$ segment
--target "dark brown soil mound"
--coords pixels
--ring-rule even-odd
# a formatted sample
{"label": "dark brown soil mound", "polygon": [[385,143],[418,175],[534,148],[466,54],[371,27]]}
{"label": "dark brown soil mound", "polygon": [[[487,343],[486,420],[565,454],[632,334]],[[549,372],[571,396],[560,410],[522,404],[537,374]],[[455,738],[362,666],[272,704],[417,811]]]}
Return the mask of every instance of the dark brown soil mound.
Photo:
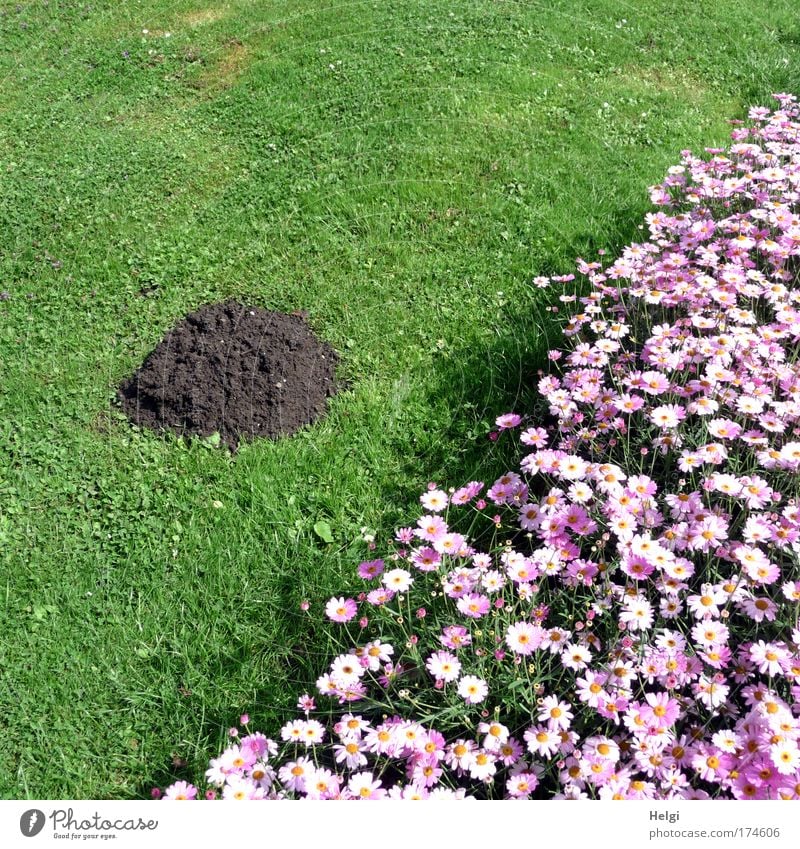
{"label": "dark brown soil mound", "polygon": [[203,307],[180,321],[164,338],[132,377],[123,382],[117,394],[125,412],[136,425],[207,437],[217,432],[225,443],[235,449],[242,438],[287,436],[325,413],[327,398],[335,393],[335,368],[338,358],[331,346],[317,339],[302,317],[227,302]]}

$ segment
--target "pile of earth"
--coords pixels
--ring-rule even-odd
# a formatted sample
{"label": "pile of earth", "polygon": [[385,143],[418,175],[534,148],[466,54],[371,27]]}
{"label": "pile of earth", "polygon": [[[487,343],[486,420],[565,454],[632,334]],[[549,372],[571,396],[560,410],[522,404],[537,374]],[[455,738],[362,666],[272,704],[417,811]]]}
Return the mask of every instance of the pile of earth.
{"label": "pile of earth", "polygon": [[131,422],[157,430],[206,437],[218,432],[222,441],[235,449],[241,439],[287,436],[325,413],[328,398],[336,392],[335,369],[339,357],[330,345],[316,337],[300,313],[290,315],[229,302],[207,305],[186,316],[165,336],[139,369],[119,387],[118,398]]}

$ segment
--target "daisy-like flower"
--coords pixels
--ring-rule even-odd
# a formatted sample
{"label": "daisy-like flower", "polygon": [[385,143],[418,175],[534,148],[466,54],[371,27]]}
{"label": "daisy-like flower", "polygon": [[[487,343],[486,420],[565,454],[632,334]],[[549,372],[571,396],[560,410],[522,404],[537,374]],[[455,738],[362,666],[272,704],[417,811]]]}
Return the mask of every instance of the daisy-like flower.
{"label": "daisy-like flower", "polygon": [[687,596],[687,606],[696,618],[700,619],[708,617],[715,617],[719,616],[720,610],[719,605],[724,604],[727,598],[726,594],[714,588],[712,584],[706,583],[701,586],[699,594]]}
{"label": "daisy-like flower", "polygon": [[305,726],[305,720],[298,719],[289,722],[281,728],[281,739],[285,741],[297,742],[301,742],[303,738],[303,733]]}
{"label": "daisy-like flower", "polygon": [[164,792],[163,799],[168,800],[194,800],[197,796],[197,788],[192,784],[182,781],[177,781],[170,785]]}
{"label": "daisy-like flower", "polygon": [[562,663],[566,668],[578,671],[586,668],[592,659],[592,655],[588,648],[576,643],[570,643],[564,647],[561,656]]}
{"label": "daisy-like flower", "polygon": [[674,404],[666,404],[655,407],[649,414],[649,417],[652,422],[662,429],[669,429],[677,427],[686,415],[686,410],[681,406]]}
{"label": "daisy-like flower", "polygon": [[501,744],[497,751],[498,758],[503,765],[513,767],[519,764],[524,753],[524,749],[518,740],[513,737],[509,737],[505,742]]}
{"label": "daisy-like flower", "polygon": [[728,640],[729,636],[729,629],[721,621],[710,619],[705,619],[694,625],[691,632],[693,640],[704,647],[711,647],[725,644]]}
{"label": "daisy-like flower", "polygon": [[461,534],[455,533],[446,533],[433,542],[434,549],[441,554],[456,557],[462,552],[466,545],[466,540]]}
{"label": "daisy-like flower", "polygon": [[312,711],[316,710],[316,704],[314,698],[308,694],[304,694],[299,697],[297,704],[297,708],[303,711],[307,714]]}
{"label": "daisy-like flower", "polygon": [[545,631],[542,640],[542,646],[548,648],[552,654],[559,654],[568,642],[571,635],[569,631],[556,627]]}
{"label": "daisy-like flower", "polygon": [[438,783],[444,771],[439,762],[439,760],[436,756],[424,755],[415,759],[411,768],[410,778],[415,784],[424,788],[428,788],[433,786]]}
{"label": "daisy-like flower", "polygon": [[442,635],[439,638],[440,642],[447,648],[457,650],[471,644],[472,640],[471,636],[465,627],[458,625],[444,627]]}
{"label": "daisy-like flower", "polygon": [[626,602],[620,615],[620,621],[626,624],[628,630],[635,631],[642,630],[646,630],[652,626],[654,618],[652,605],[642,596],[636,596]]}
{"label": "daisy-like flower", "polygon": [[757,666],[760,673],[772,676],[781,674],[781,664],[786,656],[786,651],[782,648],[772,643],[765,643],[762,639],[750,646],[749,653],[749,657]]}
{"label": "daisy-like flower", "polygon": [[220,757],[220,765],[223,771],[227,773],[249,769],[260,757],[252,748],[235,745],[226,749]]}
{"label": "daisy-like flower", "polygon": [[448,747],[445,756],[445,762],[451,769],[458,770],[467,770],[474,757],[477,745],[474,741],[463,739],[458,739]]}
{"label": "daisy-like flower", "polygon": [[274,782],[277,774],[276,770],[268,764],[263,762],[257,762],[251,769],[250,777],[259,787],[265,790],[269,790]]}
{"label": "daisy-like flower", "polygon": [[492,753],[480,749],[475,752],[468,765],[467,769],[471,778],[482,781],[486,781],[496,774],[496,760]]}
{"label": "daisy-like flower", "polygon": [[727,522],[719,516],[710,515],[698,522],[694,523],[689,527],[689,548],[701,551],[706,551],[719,545],[728,537],[728,529]]}
{"label": "daisy-like flower", "polygon": [[350,739],[340,744],[334,744],[333,749],[336,763],[344,763],[347,769],[356,769],[367,764],[367,759],[362,750],[362,744],[358,741],[354,739]]}
{"label": "daisy-like flower", "polygon": [[504,575],[498,571],[494,570],[488,570],[481,575],[481,583],[484,589],[489,593],[499,592],[506,585],[506,579]]}
{"label": "daisy-like flower", "polygon": [[365,659],[368,665],[369,670],[375,672],[379,670],[382,664],[389,663],[394,652],[393,645],[387,643],[383,643],[378,639],[368,643],[361,648],[357,649],[354,653],[360,660]]}
{"label": "daisy-like flower", "polygon": [[648,371],[641,374],[638,387],[647,394],[656,395],[662,395],[666,393],[670,386],[669,380],[664,375],[659,372],[653,371]]}
{"label": "daisy-like flower", "polygon": [[363,740],[361,747],[362,751],[386,755],[393,757],[397,757],[402,749],[402,743],[398,740],[394,731],[395,727],[384,723],[367,732]]}
{"label": "daisy-like flower", "polygon": [[353,739],[357,740],[361,738],[362,734],[371,729],[369,723],[359,715],[355,715],[351,713],[345,713],[334,727],[334,731],[339,735],[340,739],[345,739],[349,740]]}
{"label": "daisy-like flower", "polygon": [[457,693],[469,704],[477,704],[483,701],[488,694],[488,684],[482,679],[473,675],[468,675],[461,678],[458,684]]}
{"label": "daisy-like flower", "polygon": [[329,600],[326,606],[326,616],[333,621],[342,623],[347,622],[354,618],[357,612],[357,605],[355,599],[342,597],[338,598],[333,597]]}
{"label": "daisy-like flower", "polygon": [[479,732],[486,735],[483,742],[483,748],[494,753],[499,752],[500,748],[509,739],[509,729],[501,723],[495,721],[493,722],[483,722],[479,724],[478,729]]}
{"label": "daisy-like flower", "polygon": [[713,782],[717,782],[726,777],[733,762],[732,756],[709,747],[705,746],[692,757],[691,766],[695,769],[702,780]]}
{"label": "daisy-like flower", "polygon": [[331,678],[338,687],[343,688],[355,683],[361,678],[365,671],[365,667],[361,663],[361,659],[354,654],[339,655],[331,665]]}
{"label": "daisy-like flower", "polygon": [[317,800],[338,798],[341,784],[341,779],[329,770],[324,768],[317,768],[309,773],[306,779],[305,785],[307,798]]}
{"label": "daisy-like flower", "polygon": [[286,789],[293,791],[301,792],[305,792],[305,784],[307,776],[311,774],[315,768],[313,763],[309,758],[301,757],[294,761],[290,761],[285,764],[279,769],[278,774],[279,779]]}
{"label": "daisy-like flower", "polygon": [[556,753],[560,747],[562,742],[560,734],[556,731],[550,729],[542,725],[532,727],[525,731],[523,736],[528,749],[532,754],[536,754],[548,758],[552,757]]}
{"label": "daisy-like flower", "polygon": [[771,746],[769,751],[771,760],[780,774],[785,775],[789,775],[796,774],[800,766],[800,752],[796,741],[792,740],[782,740]]}
{"label": "daisy-like flower", "polygon": [[696,698],[701,702],[709,709],[713,709],[718,707],[726,702],[731,687],[721,681],[711,679],[704,675],[702,675],[693,686],[693,692]]}
{"label": "daisy-like flower", "polygon": [[545,698],[540,707],[538,717],[540,721],[547,722],[548,727],[552,730],[559,731],[569,728],[573,718],[572,707],[568,702],[560,701],[557,696],[552,695]]}
{"label": "daisy-like flower", "polygon": [[480,618],[484,616],[489,612],[491,605],[490,599],[482,594],[468,593],[458,599],[456,605],[459,611],[466,616],[472,618]]}
{"label": "daisy-like flower", "polygon": [[382,579],[383,584],[386,588],[394,593],[403,592],[407,592],[413,583],[413,579],[410,573],[406,570],[398,568],[384,573]]}
{"label": "daisy-like flower", "polygon": [[584,479],[587,473],[589,466],[587,462],[577,455],[569,455],[562,459],[559,465],[559,476],[563,479],[571,481],[580,481]]}
{"label": "daisy-like flower", "polygon": [[605,689],[606,682],[608,681],[608,675],[604,673],[588,670],[584,677],[578,677],[576,680],[576,693],[580,701],[592,708],[597,708],[602,701],[606,701],[609,697]]}
{"label": "daisy-like flower", "polygon": [[540,626],[536,626],[528,622],[523,621],[510,625],[507,630],[505,639],[508,646],[511,650],[517,654],[524,655],[530,655],[540,646],[545,638],[546,633]]}
{"label": "daisy-like flower", "polygon": [[497,417],[495,423],[497,427],[501,430],[513,428],[518,426],[523,418],[519,415],[514,413],[507,413]]}
{"label": "daisy-like flower", "polygon": [[245,801],[263,798],[264,792],[262,788],[255,782],[251,779],[243,776],[234,776],[229,778],[222,792],[222,798],[225,800]]}
{"label": "daisy-like flower", "polygon": [[666,692],[650,692],[645,695],[647,705],[643,709],[643,715],[646,721],[652,721],[653,724],[659,727],[664,727],[673,725],[680,715],[680,704]]}
{"label": "daisy-like flower", "polygon": [[746,476],[739,479],[742,486],[741,497],[745,500],[746,504],[749,509],[760,509],[766,506],[771,500],[773,493],[766,480],[757,476]]}
{"label": "daisy-like flower", "polygon": [[366,601],[370,604],[379,607],[391,601],[395,594],[394,592],[385,588],[378,588],[368,592]]}
{"label": "daisy-like flower", "polygon": [[375,560],[360,562],[357,572],[362,579],[369,580],[376,578],[384,571],[384,561],[380,559]]}
{"label": "daisy-like flower", "polygon": [[567,491],[568,496],[572,502],[580,504],[586,504],[592,500],[593,496],[593,491],[590,485],[585,482],[579,481],[572,484]]}
{"label": "daisy-like flower", "polygon": [[432,654],[426,662],[426,667],[431,674],[435,679],[448,683],[456,680],[461,672],[461,664],[457,657],[449,652],[443,651],[439,651]]}
{"label": "daisy-like flower", "polygon": [[307,746],[315,745],[323,742],[326,733],[323,725],[317,720],[310,719],[305,721],[301,734],[300,742]]}
{"label": "daisy-like flower", "polygon": [[614,764],[618,761],[620,754],[620,749],[618,743],[609,737],[603,736],[592,736],[587,739],[583,747],[584,756],[598,759],[608,761]]}
{"label": "daisy-like flower", "polygon": [[721,750],[733,754],[735,754],[741,745],[741,740],[740,735],[733,731],[729,730],[721,730],[713,734],[711,739],[712,745]]}
{"label": "daisy-like flower", "polygon": [[[240,743],[240,750],[244,758],[250,763],[260,759],[265,759],[271,756],[277,755],[278,749],[277,743],[273,740],[268,738],[259,731],[241,738]],[[315,709],[313,705],[313,698],[310,710]]]}
{"label": "daisy-like flower", "polygon": [[420,518],[417,523],[418,527],[414,532],[418,537],[426,541],[434,543],[447,533],[447,525],[441,517],[434,515],[427,515]]}
{"label": "daisy-like flower", "polygon": [[379,800],[385,797],[386,791],[382,786],[381,781],[375,778],[371,772],[360,772],[352,776],[347,786],[349,797],[356,800]]}
{"label": "daisy-like flower", "polygon": [[441,490],[434,489],[428,491],[421,496],[420,501],[425,509],[435,513],[439,513],[447,507],[448,503],[448,497],[446,493]]}
{"label": "daisy-like flower", "polygon": [[435,571],[441,562],[441,555],[432,547],[425,546],[413,551],[411,557],[411,562],[419,571],[426,572]]}
{"label": "daisy-like flower", "polygon": [[510,797],[520,799],[528,798],[532,792],[534,792],[539,783],[538,777],[533,772],[521,772],[513,775],[506,781],[506,791]]}

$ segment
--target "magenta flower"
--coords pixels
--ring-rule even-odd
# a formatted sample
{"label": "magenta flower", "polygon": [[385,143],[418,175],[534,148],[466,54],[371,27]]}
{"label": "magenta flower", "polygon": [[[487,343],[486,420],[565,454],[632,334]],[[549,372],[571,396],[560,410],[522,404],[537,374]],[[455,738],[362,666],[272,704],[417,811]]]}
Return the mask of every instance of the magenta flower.
{"label": "magenta flower", "polygon": [[357,612],[357,605],[355,600],[351,598],[344,599],[344,597],[336,598],[334,597],[329,600],[326,606],[326,615],[331,621],[343,623],[347,622],[354,618]]}
{"label": "magenta flower", "polygon": [[197,796],[197,788],[192,784],[182,781],[178,781],[167,787],[164,792],[163,799],[168,800],[194,800]]}
{"label": "magenta flower", "polygon": [[473,593],[468,593],[458,598],[456,605],[459,611],[466,616],[472,618],[480,618],[486,615],[489,611],[491,607],[490,599],[485,595]]}
{"label": "magenta flower", "polygon": [[495,424],[501,430],[513,428],[518,426],[523,418],[519,415],[514,413],[508,413],[497,417]]}

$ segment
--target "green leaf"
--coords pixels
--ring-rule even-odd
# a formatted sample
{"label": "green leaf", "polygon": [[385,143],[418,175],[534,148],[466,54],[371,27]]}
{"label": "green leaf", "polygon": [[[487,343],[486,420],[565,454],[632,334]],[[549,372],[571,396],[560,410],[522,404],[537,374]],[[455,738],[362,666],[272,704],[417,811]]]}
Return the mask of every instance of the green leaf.
{"label": "green leaf", "polygon": [[319,521],[314,524],[313,529],[318,537],[328,544],[332,544],[334,541],[332,529],[329,523],[324,521]]}

